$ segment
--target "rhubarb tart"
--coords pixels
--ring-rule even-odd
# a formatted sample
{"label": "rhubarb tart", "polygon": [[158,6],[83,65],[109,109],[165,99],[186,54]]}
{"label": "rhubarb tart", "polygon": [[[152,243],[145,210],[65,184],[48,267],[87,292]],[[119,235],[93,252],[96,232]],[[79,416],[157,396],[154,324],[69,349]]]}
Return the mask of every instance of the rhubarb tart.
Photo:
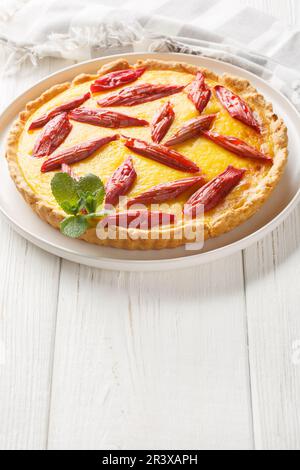
{"label": "rhubarb tart", "polygon": [[200,232],[204,240],[224,234],[246,221],[259,210],[281,178],[287,161],[287,130],[283,121],[274,113],[272,105],[245,79],[227,75],[219,76],[209,70],[182,63],[147,60],[131,65],[124,59],[104,65],[94,76],[85,74],[74,77],[73,82],[57,84],[27,105],[10,131],[6,154],[12,178],[26,201],[39,217],[61,231],[65,235],[97,244],[127,249],[153,249],[170,248],[197,241]]}

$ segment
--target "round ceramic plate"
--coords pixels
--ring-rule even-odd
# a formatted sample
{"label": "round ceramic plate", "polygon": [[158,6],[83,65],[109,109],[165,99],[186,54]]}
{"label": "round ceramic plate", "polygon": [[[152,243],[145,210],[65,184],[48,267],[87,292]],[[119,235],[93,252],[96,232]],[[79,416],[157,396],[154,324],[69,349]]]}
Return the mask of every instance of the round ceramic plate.
{"label": "round ceramic plate", "polygon": [[67,239],[59,232],[38,218],[21,197],[10,178],[5,157],[5,144],[7,132],[12,123],[27,102],[36,98],[45,90],[55,84],[70,80],[79,73],[94,73],[104,63],[123,57],[133,64],[139,59],[151,58],[154,54],[134,54],[110,56],[69,67],[44,79],[17,98],[2,114],[0,137],[1,147],[0,170],[0,210],[18,233],[34,244],[52,253],[72,261],[95,267],[118,270],[137,271],[164,270],[188,267],[209,262],[241,250],[265,236],[280,224],[288,215],[300,199],[299,183],[300,179],[300,161],[298,154],[300,147],[300,117],[296,110],[285,97],[260,78],[240,68],[216,60],[181,54],[155,54],[155,58],[165,60],[177,60],[209,68],[219,74],[226,73],[246,78],[274,105],[275,112],[285,119],[289,132],[289,162],[283,178],[271,197],[259,212],[248,221],[233,231],[218,238],[207,241],[201,250],[191,251],[183,247],[175,249],[156,251],[129,251],[87,244],[83,241]]}

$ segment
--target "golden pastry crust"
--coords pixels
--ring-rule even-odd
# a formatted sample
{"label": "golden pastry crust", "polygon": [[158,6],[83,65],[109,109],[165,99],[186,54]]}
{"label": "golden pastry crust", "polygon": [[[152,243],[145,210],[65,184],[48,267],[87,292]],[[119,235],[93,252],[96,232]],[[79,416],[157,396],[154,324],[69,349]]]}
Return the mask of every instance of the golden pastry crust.
{"label": "golden pastry crust", "polygon": [[[25,110],[21,112],[8,136],[6,157],[8,162],[10,173],[18,189],[26,201],[39,216],[39,217],[57,229],[65,216],[64,211],[56,209],[31,189],[24,177],[18,162],[18,142],[27,120],[41,106],[73,85],[77,85],[94,79],[109,72],[134,67],[145,67],[150,70],[170,70],[195,74],[200,70],[206,78],[216,81],[235,92],[249,103],[259,115],[261,120],[269,127],[274,149],[274,162],[268,173],[257,185],[255,190],[241,198],[238,207],[233,208],[229,205],[221,211],[213,211],[213,215],[204,221],[204,239],[216,237],[233,229],[244,222],[257,212],[270,195],[282,176],[288,157],[288,144],[287,129],[283,121],[274,113],[272,103],[267,103],[264,98],[247,80],[229,75],[218,76],[209,70],[184,63],[153,60],[139,61],[132,66],[125,60],[119,60],[106,64],[94,75],[80,74],[69,83],[58,84],[47,90],[35,100],[28,103]],[[89,229],[81,238],[87,242],[95,244],[133,250],[141,250],[173,248],[193,241],[185,236],[182,225],[171,227],[160,227],[155,230],[155,237],[147,231],[120,228],[116,230],[117,235],[115,239],[98,239],[96,229]],[[203,226],[203,222],[198,220],[189,223],[199,227]]]}

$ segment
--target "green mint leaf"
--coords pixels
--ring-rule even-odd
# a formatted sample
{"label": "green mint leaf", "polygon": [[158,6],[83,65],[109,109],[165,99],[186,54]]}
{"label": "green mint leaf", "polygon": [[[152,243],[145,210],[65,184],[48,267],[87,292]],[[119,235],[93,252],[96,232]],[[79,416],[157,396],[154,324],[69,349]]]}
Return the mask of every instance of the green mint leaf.
{"label": "green mint leaf", "polygon": [[96,201],[94,195],[90,193],[91,194],[87,194],[86,197],[85,202],[86,208],[89,213],[94,212],[95,212],[96,208]]}
{"label": "green mint leaf", "polygon": [[77,186],[77,190],[79,194],[81,197],[85,197],[88,195],[93,195],[102,188],[103,191],[104,187],[104,186],[100,178],[93,174],[89,174],[79,179],[76,184]]}
{"label": "green mint leaf", "polygon": [[105,189],[103,185],[99,190],[94,193],[95,201],[96,201],[96,205],[95,210],[97,210],[103,203],[105,195]]}
{"label": "green mint leaf", "polygon": [[77,189],[76,182],[71,176],[66,173],[56,173],[51,182],[51,188],[53,195],[57,202],[60,206],[66,213],[72,214],[76,214],[79,205],[80,199]]}
{"label": "green mint leaf", "polygon": [[87,209],[88,213],[92,213],[96,211],[98,207],[102,204],[103,200],[104,200],[105,190],[104,186],[100,178],[93,174],[89,174],[79,179],[77,183],[77,190],[81,198],[80,209]]}
{"label": "green mint leaf", "polygon": [[75,205],[70,204],[68,201],[65,201],[60,204],[60,205],[63,210],[68,214],[75,215],[78,213],[79,209],[79,204]]}
{"label": "green mint leaf", "polygon": [[66,213],[74,216],[78,214],[82,211],[90,213],[94,213],[99,209],[103,202],[105,194],[105,188],[100,178],[93,174],[89,174],[79,179],[78,181],[74,179],[69,175],[65,173],[57,173],[53,178],[51,182],[51,187],[53,195],[59,205]]}
{"label": "green mint leaf", "polygon": [[89,226],[89,225],[85,217],[86,216],[79,215],[75,216],[72,216],[65,219],[61,222],[60,227],[61,232],[65,235],[71,238],[78,238],[85,233]]}

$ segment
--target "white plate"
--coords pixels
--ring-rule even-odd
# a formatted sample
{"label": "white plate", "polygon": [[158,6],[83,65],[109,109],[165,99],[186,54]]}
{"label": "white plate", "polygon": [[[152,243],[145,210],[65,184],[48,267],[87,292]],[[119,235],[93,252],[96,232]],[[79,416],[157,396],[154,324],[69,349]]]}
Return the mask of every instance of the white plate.
{"label": "white plate", "polygon": [[[240,68],[216,60],[181,54],[155,54],[156,59],[181,61],[207,67],[220,74],[226,72],[249,79],[274,105],[276,112],[286,121],[289,131],[289,162],[284,176],[272,196],[258,213],[242,226],[225,235],[213,240],[209,240],[201,251],[188,251],[183,247],[171,250],[135,252],[91,245],[81,241],[68,239],[44,222],[40,220],[20,196],[10,178],[5,157],[5,134],[19,112],[27,102],[35,98],[52,85],[69,80],[79,73],[93,73],[104,63],[124,56],[116,55],[90,61],[66,68],[44,79],[17,98],[2,114],[0,136],[1,148],[0,169],[1,173],[0,196],[0,210],[15,229],[19,233],[28,240],[47,251],[72,261],[95,267],[131,271],[167,270],[188,267],[215,260],[241,250],[265,236],[280,224],[288,215],[300,199],[299,183],[300,169],[299,151],[300,147],[300,117],[296,110],[285,97],[260,78]],[[142,58],[153,57],[154,54],[135,54],[125,56],[131,64]]]}

